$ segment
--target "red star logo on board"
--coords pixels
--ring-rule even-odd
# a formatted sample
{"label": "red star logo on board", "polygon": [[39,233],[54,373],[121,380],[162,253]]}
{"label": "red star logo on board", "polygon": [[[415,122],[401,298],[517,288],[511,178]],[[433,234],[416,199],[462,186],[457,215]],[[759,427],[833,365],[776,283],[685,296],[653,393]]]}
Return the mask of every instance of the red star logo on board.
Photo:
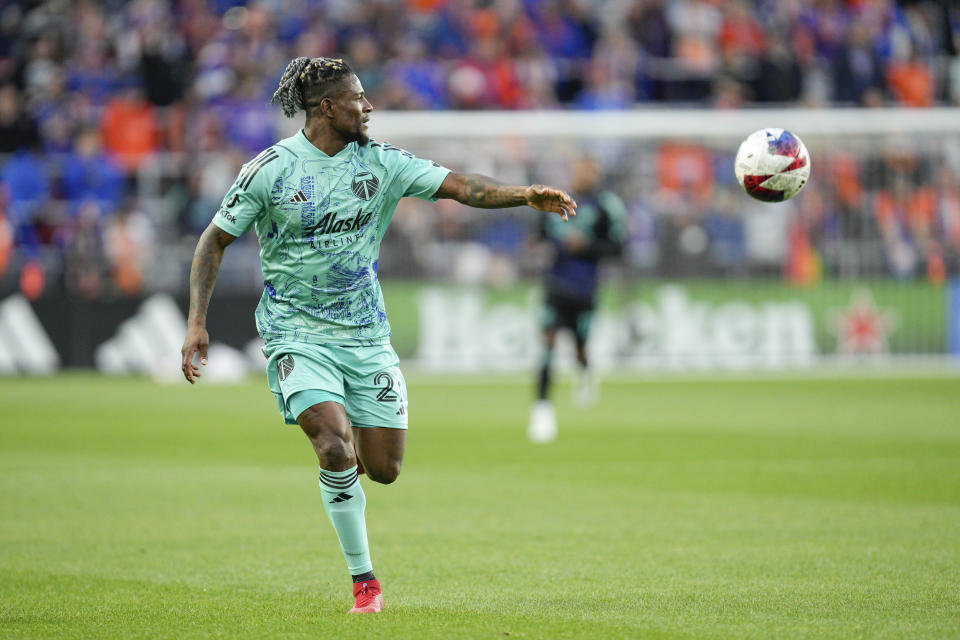
{"label": "red star logo on board", "polygon": [[832,311],[831,326],[837,337],[837,353],[851,355],[873,355],[889,353],[888,336],[896,327],[897,321],[895,311],[878,308],[869,290],[865,288],[859,288],[853,292],[849,306],[845,309]]}

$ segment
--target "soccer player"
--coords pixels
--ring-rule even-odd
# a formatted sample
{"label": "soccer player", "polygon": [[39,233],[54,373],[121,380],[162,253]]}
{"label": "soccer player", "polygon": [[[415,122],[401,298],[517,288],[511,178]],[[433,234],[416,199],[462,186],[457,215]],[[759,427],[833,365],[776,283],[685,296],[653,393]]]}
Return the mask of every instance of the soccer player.
{"label": "soccer player", "polygon": [[563,191],[541,185],[508,186],[483,176],[457,173],[391,145],[368,138],[367,129],[372,108],[356,75],[342,59],[300,57],[289,63],[271,102],[280,104],[287,118],[302,109],[306,112],[305,125],[298,133],[271,146],[245,165],[197,244],[190,275],[190,303],[187,332],[182,350],[182,372],[191,384],[201,375],[193,355],[206,365],[209,339],[204,321],[225,248],[252,226],[260,243],[264,290],[255,314],[258,332],[265,342],[268,383],[286,423],[299,425],[311,442],[318,458],[322,501],[338,537],[353,583],[354,613],[377,612],[383,608],[382,590],[373,572],[365,525],[365,496],[357,475],[365,472],[370,480],[389,485],[398,477],[405,448],[408,413],[407,391],[390,338],[390,330],[377,273],[379,246],[400,197],[447,198],[482,209],[528,205],[566,220],[575,213],[576,203]]}
{"label": "soccer player", "polygon": [[543,357],[537,379],[537,400],[532,408],[527,436],[534,442],[550,442],[558,435],[555,413],[549,398],[553,354],[558,331],[565,328],[573,334],[580,374],[577,401],[584,407],[596,399],[596,380],[589,367],[587,345],[596,298],[599,265],[602,259],[620,254],[625,240],[626,207],[618,196],[603,186],[603,173],[597,161],[584,155],[574,164],[573,193],[579,204],[577,216],[568,224],[554,224],[560,220],[545,218],[541,221],[540,238],[551,246],[553,257],[545,276],[545,301],[543,309]]}

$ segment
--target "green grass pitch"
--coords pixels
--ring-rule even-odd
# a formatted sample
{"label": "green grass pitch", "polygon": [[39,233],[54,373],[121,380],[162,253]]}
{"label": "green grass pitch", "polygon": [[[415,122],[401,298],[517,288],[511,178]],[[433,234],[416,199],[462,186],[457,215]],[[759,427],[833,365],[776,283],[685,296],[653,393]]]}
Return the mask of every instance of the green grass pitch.
{"label": "green grass pitch", "polygon": [[142,379],[109,379],[75,373],[42,380],[0,379],[0,638],[960,638],[960,378],[723,379],[610,381],[593,411],[572,408],[567,385],[556,389],[561,438],[547,447],[527,444],[524,432],[532,384],[526,379],[409,377],[411,427],[404,470],[394,486],[364,485],[374,567],[385,588],[386,612],[377,616],[349,616],[350,584],[336,539],[320,503],[314,454],[298,428],[283,426],[262,378],[234,386],[157,385]]}

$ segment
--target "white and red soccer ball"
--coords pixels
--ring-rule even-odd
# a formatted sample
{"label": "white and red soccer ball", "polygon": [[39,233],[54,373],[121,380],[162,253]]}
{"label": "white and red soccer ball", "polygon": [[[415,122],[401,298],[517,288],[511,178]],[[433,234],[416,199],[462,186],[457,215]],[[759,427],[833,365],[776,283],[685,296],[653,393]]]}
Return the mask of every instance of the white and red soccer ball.
{"label": "white and red soccer ball", "polygon": [[779,202],[788,200],[796,195],[806,183],[810,174],[810,160],[808,152],[800,138],[786,130],[777,128],[765,128],[752,133],[743,141],[738,150],[735,162],[735,174],[740,185],[752,197],[767,202]]}

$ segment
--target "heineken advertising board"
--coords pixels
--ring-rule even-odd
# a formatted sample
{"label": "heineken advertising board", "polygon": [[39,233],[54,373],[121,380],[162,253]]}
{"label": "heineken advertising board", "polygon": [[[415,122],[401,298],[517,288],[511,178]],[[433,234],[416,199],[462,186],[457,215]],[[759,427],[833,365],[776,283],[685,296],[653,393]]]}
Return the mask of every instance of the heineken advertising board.
{"label": "heineken advertising board", "polygon": [[[590,346],[595,363],[606,368],[792,367],[809,365],[826,356],[865,358],[896,354],[943,354],[949,352],[951,328],[957,325],[948,316],[951,288],[926,284],[871,281],[824,283],[810,289],[794,288],[779,282],[705,282],[654,282],[605,288],[595,316]],[[540,355],[540,288],[532,284],[501,288],[468,288],[387,282],[383,285],[398,354],[435,370],[507,370],[530,367]]]}
{"label": "heineken advertising board", "polygon": [[[960,355],[960,281],[944,286],[889,281],[825,282],[814,288],[794,288],[779,281],[711,281],[617,283],[604,289],[593,323],[590,347],[594,364],[606,369],[798,368],[836,357],[869,360],[894,355]],[[123,299],[106,302],[47,299],[29,302],[15,294],[0,301],[0,375],[44,374],[62,367],[94,367],[112,374],[179,375],[179,348],[184,335],[187,300],[158,293],[145,299]],[[535,365],[541,355],[541,289],[533,283],[500,288],[478,288],[386,281],[383,286],[396,350],[406,363],[441,372],[523,370]],[[252,316],[259,296],[253,293],[238,295],[224,292],[213,296],[208,317],[208,327],[223,379],[264,371],[264,363]],[[557,355],[561,367],[573,362],[571,340],[561,340]]]}

